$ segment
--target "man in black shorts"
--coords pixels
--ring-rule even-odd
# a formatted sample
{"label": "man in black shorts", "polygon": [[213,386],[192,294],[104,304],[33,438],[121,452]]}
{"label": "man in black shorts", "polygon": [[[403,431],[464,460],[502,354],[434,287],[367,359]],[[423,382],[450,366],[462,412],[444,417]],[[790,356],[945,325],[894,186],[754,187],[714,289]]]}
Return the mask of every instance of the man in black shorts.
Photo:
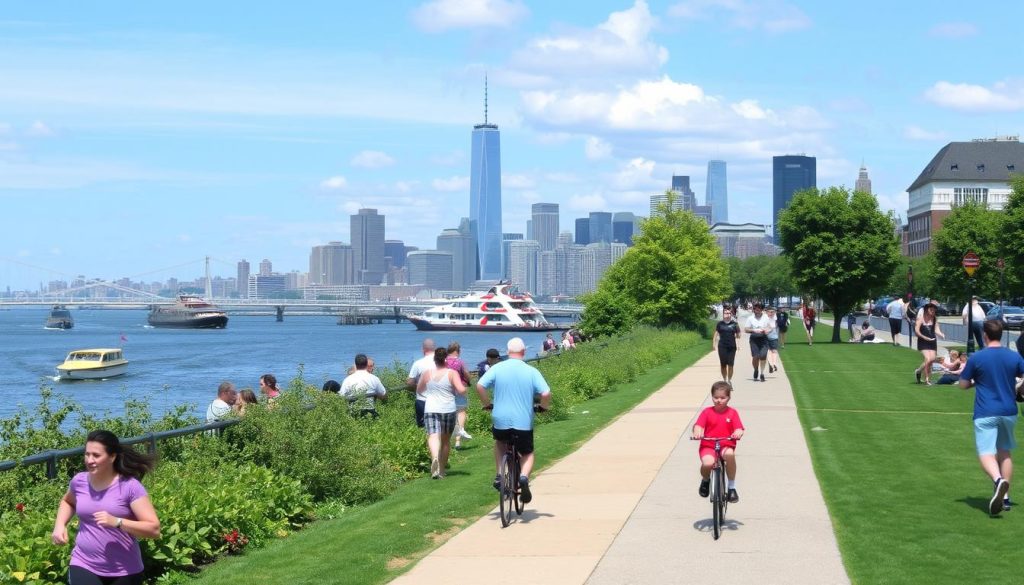
{"label": "man in black shorts", "polygon": [[737,350],[737,340],[741,334],[738,324],[733,320],[732,309],[728,306],[723,306],[723,319],[717,323],[713,334],[712,349],[717,349],[719,355],[722,379],[730,383],[733,375],[735,355]]}
{"label": "man in black shorts", "polygon": [[755,303],[753,307],[753,314],[748,317],[745,330],[749,335],[754,373],[753,377],[754,381],[765,381],[764,371],[766,367],[766,362],[768,350],[768,343],[767,334],[774,325],[764,313],[763,303]]}

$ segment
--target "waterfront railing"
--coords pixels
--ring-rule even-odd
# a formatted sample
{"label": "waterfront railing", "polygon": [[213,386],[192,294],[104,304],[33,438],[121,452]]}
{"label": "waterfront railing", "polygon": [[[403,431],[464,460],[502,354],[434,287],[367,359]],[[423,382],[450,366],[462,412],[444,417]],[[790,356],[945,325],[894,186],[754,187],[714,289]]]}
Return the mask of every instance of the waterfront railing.
{"label": "waterfront railing", "polygon": [[[216,432],[241,422],[240,418],[224,420],[193,425],[169,430],[152,432],[137,436],[120,440],[121,445],[130,445],[145,444],[147,452],[151,454],[155,453],[157,449],[157,441],[207,432]],[[46,468],[46,477],[51,480],[58,478],[58,462],[64,459],[84,456],[84,446],[59,450],[49,450],[36,453],[17,460],[8,460],[0,461],[0,472],[8,471],[23,466],[45,464]],[[524,360],[528,362],[537,362],[543,359],[559,356],[561,352],[557,351]],[[399,392],[405,390],[406,386],[393,390],[389,388],[389,392]],[[470,373],[475,376],[475,371]],[[307,407],[313,409],[313,405]]]}

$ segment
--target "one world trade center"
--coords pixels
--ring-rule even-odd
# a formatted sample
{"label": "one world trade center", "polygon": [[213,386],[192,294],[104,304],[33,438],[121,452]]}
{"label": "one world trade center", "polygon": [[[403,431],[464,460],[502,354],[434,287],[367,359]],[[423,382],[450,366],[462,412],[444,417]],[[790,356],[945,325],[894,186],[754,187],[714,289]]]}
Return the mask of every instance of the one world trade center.
{"label": "one world trade center", "polygon": [[472,134],[470,191],[470,212],[471,228],[476,245],[479,280],[499,280],[502,276],[502,215],[500,149],[500,134],[497,125],[488,123],[487,118],[487,90],[485,81],[484,123],[475,125]]}

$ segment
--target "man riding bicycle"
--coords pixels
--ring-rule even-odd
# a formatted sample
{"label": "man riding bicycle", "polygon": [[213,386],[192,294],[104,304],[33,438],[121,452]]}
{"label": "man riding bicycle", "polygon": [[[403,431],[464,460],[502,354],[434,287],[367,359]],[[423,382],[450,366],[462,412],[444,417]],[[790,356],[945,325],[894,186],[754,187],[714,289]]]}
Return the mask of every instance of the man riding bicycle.
{"label": "man riding bicycle", "polygon": [[[493,365],[478,381],[477,388],[484,410],[493,407],[492,418],[492,435],[495,440],[494,452],[496,467],[495,488],[500,486],[499,476],[502,458],[507,448],[506,442],[515,437],[516,445],[521,455],[521,473],[519,479],[523,503],[528,503],[532,500],[528,479],[534,463],[533,421],[535,396],[539,396],[541,410],[546,410],[550,404],[550,389],[539,371],[523,361],[526,349],[523,340],[517,337],[507,342],[508,359]],[[488,388],[493,388],[493,404],[488,395]]]}

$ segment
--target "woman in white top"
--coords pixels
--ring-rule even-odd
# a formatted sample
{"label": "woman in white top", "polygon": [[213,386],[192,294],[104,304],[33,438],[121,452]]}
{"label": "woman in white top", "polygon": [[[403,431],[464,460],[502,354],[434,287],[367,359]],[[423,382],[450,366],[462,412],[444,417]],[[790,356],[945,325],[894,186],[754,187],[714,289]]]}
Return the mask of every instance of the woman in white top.
{"label": "woman in white top", "polygon": [[448,368],[446,362],[448,354],[446,348],[436,348],[434,355],[434,362],[436,369],[424,372],[421,376],[417,385],[417,392],[425,397],[424,416],[424,426],[428,436],[427,442],[431,455],[431,476],[435,479],[443,478],[450,450],[450,439],[456,425],[456,409],[455,394],[465,395],[466,389],[458,373]]}

